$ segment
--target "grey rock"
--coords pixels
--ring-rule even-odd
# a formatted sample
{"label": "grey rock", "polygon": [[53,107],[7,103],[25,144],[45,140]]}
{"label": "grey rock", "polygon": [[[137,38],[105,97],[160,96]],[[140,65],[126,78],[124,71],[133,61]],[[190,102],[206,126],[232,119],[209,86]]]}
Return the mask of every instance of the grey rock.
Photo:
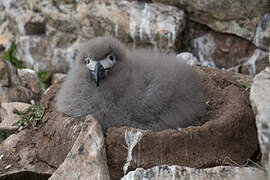
{"label": "grey rock", "polygon": [[268,65],[269,67],[270,65],[269,53],[259,49],[256,49],[253,54],[253,55],[249,57],[247,61],[242,64],[241,67],[240,73],[247,74],[249,74],[253,76],[265,69]]}
{"label": "grey rock", "polygon": [[5,87],[1,87],[0,85],[0,102],[30,102],[34,97],[34,95],[32,91],[24,87],[19,85],[20,86]]}
{"label": "grey rock", "polygon": [[21,81],[20,82],[22,86],[29,88],[32,92],[36,94],[40,93],[39,82],[40,81],[38,76],[36,72],[34,70],[28,69],[18,69],[18,75]]}
{"label": "grey rock", "polygon": [[202,66],[206,66],[214,68],[216,67],[213,56],[216,48],[216,45],[213,36],[210,34],[206,34],[202,36],[195,39],[194,42],[194,48],[196,49],[197,55]]}
{"label": "grey rock", "polygon": [[[47,95],[43,95],[43,100],[41,104],[46,107],[46,111],[42,120],[42,124],[37,129],[33,128],[26,128],[10,136],[0,144],[0,179],[12,179],[13,177],[17,179],[48,179],[57,168],[63,162],[79,134],[82,122],[65,116],[55,110],[54,101],[50,94],[55,94],[55,89],[51,88]],[[47,103],[51,103],[49,107]]]}
{"label": "grey rock", "polygon": [[[92,23],[97,25],[90,28],[83,28],[82,30],[83,34],[88,34],[93,31],[98,31],[103,34],[109,32],[118,38],[126,42],[131,42],[131,46],[148,46],[160,49],[169,50],[175,50],[180,42],[181,33],[184,29],[185,25],[185,16],[184,11],[172,6],[168,6],[157,3],[141,3],[134,1],[116,1],[106,4],[106,1],[93,1],[92,4],[79,3],[77,7],[78,13],[77,18],[85,26]],[[98,24],[96,24],[96,20],[102,21]],[[102,28],[106,32],[100,32]],[[86,19],[83,17],[89,17]]]}
{"label": "grey rock", "polygon": [[13,113],[13,110],[16,109],[20,111],[22,111],[26,109],[30,106],[30,104],[15,102],[11,102],[13,103],[1,103],[0,110],[0,132],[3,131],[14,131],[19,128],[16,126],[12,126],[12,124],[13,124],[19,120],[19,116],[18,115]]}
{"label": "grey rock", "polygon": [[254,81],[251,87],[250,98],[253,110],[256,116],[256,122],[261,150],[262,154],[262,160],[268,172],[268,176],[269,176],[270,170],[270,162],[269,158],[270,154],[270,144],[269,140],[270,136],[270,120],[269,122],[270,116],[270,95],[269,97],[270,91],[270,69],[268,66],[266,69],[255,76]]}
{"label": "grey rock", "polygon": [[21,81],[19,77],[18,76],[17,68],[8,61],[6,61],[6,62],[8,66],[9,71],[10,83],[9,85],[10,87],[20,85]]}
{"label": "grey rock", "polygon": [[153,2],[160,2],[175,5],[180,7],[184,7],[188,14],[191,19],[202,24],[205,24],[216,31],[221,32],[233,34],[242,37],[246,39],[251,40],[256,30],[257,25],[260,21],[267,10],[269,10],[269,2],[266,0],[260,1],[262,0],[233,0],[235,1],[227,0],[220,1],[212,0],[203,1],[199,0],[172,0],[168,1],[162,0],[153,0]]}
{"label": "grey rock", "polygon": [[198,65],[200,64],[197,58],[191,53],[187,52],[182,52],[184,53],[180,53],[176,56],[178,60],[186,63],[187,64],[192,65],[190,66]]}
{"label": "grey rock", "polygon": [[202,169],[197,169],[180,166],[168,166],[164,165],[162,166],[158,166],[148,169],[138,168],[135,170],[130,172],[120,180],[142,180],[140,179],[155,180],[181,179],[190,180],[200,180],[205,179],[218,180],[222,179],[223,180],[239,180],[243,179],[248,180],[264,180],[264,171],[256,168],[250,167],[242,167],[220,166],[212,168]]}
{"label": "grey rock", "polygon": [[200,28],[200,26],[190,25],[195,29],[190,31],[195,31],[193,37],[191,37],[190,43],[192,51],[198,58],[202,65],[210,66],[211,67],[224,68],[226,69],[234,67],[248,61],[248,59],[252,57],[256,49],[255,45],[248,41],[235,36],[219,33],[209,30],[198,30],[195,28]]}
{"label": "grey rock", "polygon": [[[35,179],[44,179],[44,176],[48,178],[52,173],[55,170],[46,164],[42,162],[37,162],[36,151],[36,150],[29,145],[28,147],[21,147],[21,142],[29,140],[27,139],[27,135],[29,132],[29,130],[25,130],[18,133],[19,134],[14,134],[8,137],[5,141],[1,143],[0,152],[1,159],[0,168],[0,179],[12,179],[12,177],[15,177],[21,179],[31,179],[31,177],[39,177]],[[10,157],[14,158],[14,162],[10,160]]]}
{"label": "grey rock", "polygon": [[76,179],[95,180],[93,179],[100,180],[110,180],[109,170],[108,170],[105,150],[103,133],[99,124],[90,114],[86,118],[80,133],[71,150],[68,154],[64,162],[60,166],[54,173],[49,180],[70,179]]}
{"label": "grey rock", "polygon": [[257,27],[256,33],[253,39],[253,42],[256,46],[268,51],[270,51],[270,12],[269,12],[264,15],[264,16]]}
{"label": "grey rock", "polygon": [[67,74],[59,73],[54,73],[52,76],[51,84],[52,83],[53,84],[64,81],[65,77],[66,79]]}
{"label": "grey rock", "polygon": [[107,34],[115,36],[132,46],[148,47],[160,49],[167,51],[176,51],[181,43],[182,32],[185,26],[185,15],[183,11],[175,7],[156,3],[142,3],[135,1],[121,1],[107,2],[106,0],[98,1],[70,1],[70,3],[59,2],[55,3],[49,0],[42,1],[38,0],[31,2],[24,0],[15,2],[11,1],[0,1],[0,22],[4,22],[0,27],[0,37],[7,47],[10,40],[15,40],[18,47],[18,57],[23,60],[26,67],[34,69],[36,71],[44,70],[65,73],[72,65],[75,57],[78,51],[78,44],[87,39]]}

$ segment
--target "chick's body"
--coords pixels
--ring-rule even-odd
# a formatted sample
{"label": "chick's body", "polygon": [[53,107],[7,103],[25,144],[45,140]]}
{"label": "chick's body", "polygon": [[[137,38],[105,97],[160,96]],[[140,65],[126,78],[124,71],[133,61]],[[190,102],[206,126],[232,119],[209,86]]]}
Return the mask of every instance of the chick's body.
{"label": "chick's body", "polygon": [[[110,38],[98,38],[89,42],[84,51],[92,54],[96,54],[100,53],[102,58],[109,51],[116,54],[116,62],[108,76],[97,87],[91,75],[91,73],[82,60],[85,56],[83,53],[79,56],[57,96],[57,109],[75,118],[84,119],[86,115],[91,114],[100,122],[102,127],[106,131],[109,127],[129,126],[142,129],[148,129],[156,131],[167,129],[183,128],[189,126],[202,124],[202,118],[206,110],[204,100],[203,88],[201,80],[198,74],[194,71],[192,67],[177,61],[175,55],[166,55],[151,51],[141,49],[130,51],[125,48],[121,43],[114,39]],[[91,49],[97,51],[98,53],[91,51]],[[99,52],[104,50],[104,53]]]}

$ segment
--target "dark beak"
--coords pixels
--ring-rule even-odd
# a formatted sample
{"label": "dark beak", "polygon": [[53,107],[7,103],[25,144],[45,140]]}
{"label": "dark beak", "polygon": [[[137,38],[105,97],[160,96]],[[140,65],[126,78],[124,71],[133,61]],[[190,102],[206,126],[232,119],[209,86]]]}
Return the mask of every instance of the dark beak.
{"label": "dark beak", "polygon": [[99,81],[104,79],[105,77],[105,70],[103,66],[99,63],[97,63],[93,72],[94,77],[96,81],[96,85],[98,88],[99,84]]}

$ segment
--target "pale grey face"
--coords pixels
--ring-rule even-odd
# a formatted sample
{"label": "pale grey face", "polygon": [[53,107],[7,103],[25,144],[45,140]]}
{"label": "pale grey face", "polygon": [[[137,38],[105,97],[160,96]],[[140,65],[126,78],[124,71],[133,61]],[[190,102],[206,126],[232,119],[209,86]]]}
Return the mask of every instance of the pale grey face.
{"label": "pale grey face", "polygon": [[116,58],[114,54],[112,53],[108,55],[103,59],[94,59],[90,57],[92,56],[88,56],[85,58],[85,62],[87,67],[92,73],[96,81],[96,86],[100,86],[99,85],[100,80],[104,80],[108,74],[108,73],[115,64],[116,62]]}

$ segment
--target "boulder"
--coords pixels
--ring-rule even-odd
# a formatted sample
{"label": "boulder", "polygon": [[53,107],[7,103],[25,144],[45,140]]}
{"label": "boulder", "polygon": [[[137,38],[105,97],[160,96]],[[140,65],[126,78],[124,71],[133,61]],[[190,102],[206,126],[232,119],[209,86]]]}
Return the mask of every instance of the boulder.
{"label": "boulder", "polygon": [[103,133],[99,124],[90,114],[85,120],[81,131],[79,135],[72,148],[68,154],[65,160],[50,178],[50,180],[69,179],[87,179],[92,180],[96,179],[105,180],[110,180],[109,171],[107,165],[107,160],[105,150]]}
{"label": "boulder", "polygon": [[178,60],[183,62],[187,64],[192,66],[199,65],[199,61],[198,60],[192,53],[187,52],[184,52],[180,53],[176,56]]}
{"label": "boulder", "polygon": [[[4,60],[0,58],[0,102],[28,102],[28,103],[32,100],[36,100],[36,101],[40,98],[39,77],[38,77],[36,72],[30,69],[18,69],[14,66],[8,61]],[[2,66],[2,71],[1,69]],[[4,69],[5,66],[5,71]]]}
{"label": "boulder", "polygon": [[59,83],[57,86],[50,88],[40,101],[46,109],[46,112],[42,120],[42,123],[37,126],[37,128],[28,128],[24,129],[17,134],[14,134],[8,137],[0,146],[0,153],[3,157],[0,164],[0,179],[4,177],[8,179],[15,176],[22,180],[26,173],[29,173],[36,177],[39,174],[44,175],[48,178],[59,166],[63,162],[78,136],[81,129],[82,122],[78,120],[68,117],[61,113],[56,111],[55,102],[54,97],[57,89],[59,89]]}
{"label": "boulder", "polygon": [[[94,31],[102,29],[111,33],[116,37],[126,42],[131,42],[132,47],[139,46],[148,46],[162,50],[176,50],[178,47],[181,39],[181,33],[184,29],[185,25],[185,16],[184,11],[172,6],[168,6],[157,3],[142,3],[134,1],[116,1],[109,3],[105,1],[93,1],[92,4],[78,4],[77,8],[78,12],[78,20],[82,20],[81,24],[92,23],[88,20],[91,18],[93,22],[97,19],[101,20],[100,25],[94,26]],[[87,20],[81,18],[83,17],[88,17]],[[87,11],[84,10],[88,7]]]}
{"label": "boulder", "polygon": [[256,126],[254,116],[248,100],[249,92],[243,86],[249,86],[253,80],[248,76],[235,74],[225,71],[201,67],[197,69],[202,76],[205,87],[205,92],[207,96],[206,102],[208,105],[208,111],[205,119],[206,123],[201,126],[188,127],[179,131],[175,130],[166,130],[159,132],[155,132],[138,130],[128,127],[112,128],[107,131],[106,138],[108,163],[112,179],[118,179],[123,176],[126,172],[131,171],[137,168],[148,168],[165,164],[168,165],[178,165],[196,168],[204,168],[219,165],[224,165],[235,162],[240,165],[246,164],[249,159],[257,160],[259,151]]}
{"label": "boulder", "polygon": [[232,34],[239,36],[248,40],[252,39],[255,33],[258,24],[261,20],[264,15],[269,9],[269,1],[251,0],[233,0],[235,1],[227,0],[220,1],[212,0],[203,1],[199,0],[171,0],[167,1],[163,0],[153,0],[153,2],[160,2],[166,4],[175,5],[179,7],[184,7],[190,19],[200,23],[205,24],[214,30],[220,32]]}
{"label": "boulder", "polygon": [[1,143],[0,148],[1,163],[0,164],[0,179],[6,180],[11,179],[18,180],[26,178],[29,179],[33,178],[34,179],[45,179],[49,177],[52,173],[55,170],[47,164],[39,160],[36,154],[36,150],[33,146],[29,141],[29,134],[31,130],[27,129],[22,131],[17,134],[14,134],[8,137],[5,141]]}
{"label": "boulder", "polygon": [[18,85],[19,86],[7,87],[0,87],[0,102],[21,102],[28,103],[33,99],[35,98],[33,92],[30,90],[22,86]]}
{"label": "boulder", "polygon": [[251,100],[252,107],[256,116],[256,123],[258,131],[260,147],[261,147],[262,157],[263,164],[264,164],[268,172],[268,179],[270,176],[269,177],[270,169],[270,162],[269,158],[270,154],[270,144],[269,140],[270,136],[270,96],[269,97],[270,91],[270,69],[268,66],[266,69],[255,76],[254,81],[251,87],[250,98],[250,102]]}
{"label": "boulder", "polygon": [[135,170],[130,172],[120,180],[139,180],[143,179],[152,180],[157,180],[176,179],[195,180],[210,179],[219,180],[217,179],[228,180],[237,180],[241,179],[248,180],[262,180],[265,178],[265,174],[263,170],[251,167],[241,167],[223,166],[213,167],[215,168],[197,169],[179,166],[168,166],[164,165],[162,166],[158,166],[148,169],[138,168]]}
{"label": "boulder", "polygon": [[195,55],[197,56],[202,64],[210,65],[210,67],[225,68],[230,68],[240,64],[248,60],[253,54],[256,48],[254,45],[246,40],[231,35],[227,35],[211,31],[207,32],[208,33],[203,33],[197,37],[191,40],[191,46]]}
{"label": "boulder", "polygon": [[19,128],[16,126],[12,126],[13,124],[19,120],[19,115],[13,113],[13,110],[16,109],[19,111],[23,111],[29,107],[30,107],[30,104],[16,102],[13,102],[9,103],[1,103],[0,108],[0,132],[7,131],[11,132],[16,130]]}
{"label": "boulder", "polygon": [[184,34],[183,51],[188,51],[193,53],[198,59],[199,63],[203,66],[213,67],[222,69],[226,69],[232,71],[236,73],[248,74],[253,76],[262,70],[269,65],[268,52],[258,48],[251,42],[242,38],[232,35],[216,32],[210,29],[205,26],[192,21],[188,21]]}
{"label": "boulder", "polygon": [[4,60],[7,64],[9,70],[9,74],[10,80],[9,87],[20,85],[21,81],[19,77],[18,78],[18,73],[17,68],[8,61]]}

